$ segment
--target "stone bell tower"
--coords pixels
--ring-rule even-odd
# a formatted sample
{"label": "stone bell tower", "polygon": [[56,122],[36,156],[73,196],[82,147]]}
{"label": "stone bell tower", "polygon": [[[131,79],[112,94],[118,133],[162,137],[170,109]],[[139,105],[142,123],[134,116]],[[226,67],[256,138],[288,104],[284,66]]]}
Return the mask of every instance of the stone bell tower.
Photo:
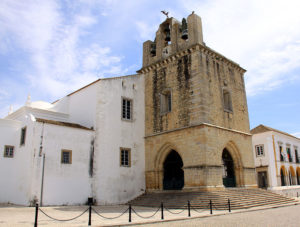
{"label": "stone bell tower", "polygon": [[173,18],[167,18],[159,27],[154,41],[145,41],[143,48],[143,67],[138,72],[145,75],[145,132],[146,186],[148,190],[157,189],[187,189],[237,187],[256,187],[254,162],[252,152],[251,135],[249,131],[249,123],[244,81],[245,70],[234,62],[206,46],[203,40],[201,18],[195,14],[191,14],[180,22]]}

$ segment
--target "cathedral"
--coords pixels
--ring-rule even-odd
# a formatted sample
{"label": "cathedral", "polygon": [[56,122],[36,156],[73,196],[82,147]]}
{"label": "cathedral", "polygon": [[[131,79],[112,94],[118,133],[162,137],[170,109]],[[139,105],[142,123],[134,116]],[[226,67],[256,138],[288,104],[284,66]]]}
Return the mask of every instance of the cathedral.
{"label": "cathedral", "polygon": [[52,103],[39,101],[33,102],[28,98],[24,106],[0,120],[1,145],[4,154],[0,156],[0,203],[31,205],[37,202],[43,205],[66,205],[85,204],[90,196],[98,204],[118,204],[127,202],[148,191],[159,190],[221,190],[227,187],[257,188],[244,80],[245,70],[236,63],[208,47],[203,40],[201,18],[193,13],[180,21],[169,17],[159,26],[154,40],[143,42],[143,64],[136,74],[120,77],[100,79]]}

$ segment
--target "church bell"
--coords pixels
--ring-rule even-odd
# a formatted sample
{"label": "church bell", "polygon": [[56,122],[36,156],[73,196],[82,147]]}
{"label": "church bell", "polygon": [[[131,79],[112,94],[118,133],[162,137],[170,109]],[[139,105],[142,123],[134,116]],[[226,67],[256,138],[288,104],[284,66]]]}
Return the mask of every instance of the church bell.
{"label": "church bell", "polygon": [[181,38],[185,40],[189,39],[188,38],[188,31],[186,28],[182,33],[182,34]]}

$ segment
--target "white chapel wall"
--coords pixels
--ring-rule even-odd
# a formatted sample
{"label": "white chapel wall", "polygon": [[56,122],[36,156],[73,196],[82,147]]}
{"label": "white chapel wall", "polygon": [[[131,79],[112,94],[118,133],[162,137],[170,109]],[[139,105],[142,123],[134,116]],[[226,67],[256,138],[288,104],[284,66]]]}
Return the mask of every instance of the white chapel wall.
{"label": "white chapel wall", "polygon": [[[145,189],[145,183],[144,172],[145,168],[144,145],[144,80],[142,75],[131,76],[101,80],[97,98],[97,115],[96,128],[95,151],[95,166],[94,185],[93,190],[98,204],[108,204],[123,203],[143,193]],[[121,120],[121,103],[122,97],[131,99],[133,103],[133,118],[131,121]],[[131,148],[131,167],[124,167],[120,166],[120,147]]]}
{"label": "white chapel wall", "polygon": [[[43,154],[45,154],[45,162],[44,175],[43,194],[42,201],[43,205],[67,205],[84,204],[91,195],[91,179],[89,175],[90,156],[91,148],[91,142],[93,139],[94,132],[91,130],[80,129],[49,124],[35,123],[36,130],[40,133],[44,132],[42,145],[43,147],[42,154],[40,157],[37,152],[35,163],[37,164],[33,174],[37,180],[33,183],[32,187],[33,194],[41,201],[41,186],[42,178]],[[63,149],[72,150],[72,164],[61,164],[61,150]],[[39,151],[40,143],[40,139],[35,144],[35,150]],[[36,136],[37,139],[41,137]]]}
{"label": "white chapel wall", "polygon": [[[32,165],[32,155],[31,142],[32,130],[31,119],[24,122],[12,120],[0,119],[0,145],[1,149],[0,162],[1,171],[0,172],[0,203],[10,203],[24,205],[29,205],[32,198],[30,189],[31,181],[31,176],[30,174]],[[6,145],[14,146],[14,154],[12,158],[4,157],[4,146]],[[24,145],[20,145],[21,128],[26,127],[26,136]]]}

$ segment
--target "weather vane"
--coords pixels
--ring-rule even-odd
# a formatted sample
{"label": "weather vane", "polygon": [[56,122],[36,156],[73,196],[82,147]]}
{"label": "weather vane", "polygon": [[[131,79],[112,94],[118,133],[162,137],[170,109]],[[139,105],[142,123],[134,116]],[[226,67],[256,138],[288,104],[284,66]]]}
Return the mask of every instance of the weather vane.
{"label": "weather vane", "polygon": [[166,18],[170,18],[168,16],[169,12],[167,12],[164,10],[162,11],[161,12],[166,16],[168,17]]}

